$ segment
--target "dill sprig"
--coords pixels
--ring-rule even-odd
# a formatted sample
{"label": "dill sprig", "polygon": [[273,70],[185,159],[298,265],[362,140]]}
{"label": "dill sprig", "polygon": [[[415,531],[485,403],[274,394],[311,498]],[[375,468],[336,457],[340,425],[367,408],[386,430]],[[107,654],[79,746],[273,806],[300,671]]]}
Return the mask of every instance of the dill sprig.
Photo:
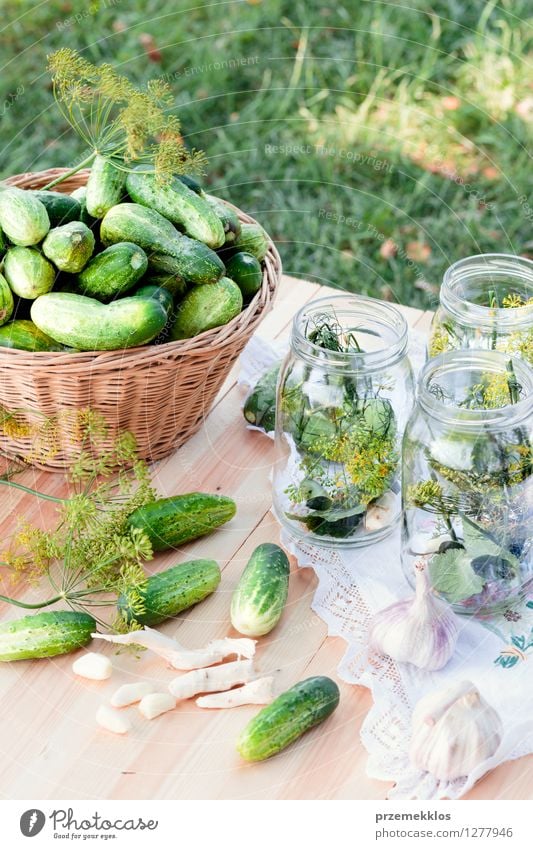
{"label": "dill sprig", "polygon": [[[31,583],[46,577],[55,593],[53,597],[36,604],[27,604],[5,596],[0,599],[24,608],[36,609],[64,601],[72,609],[89,611],[102,626],[109,627],[95,615],[95,608],[110,606],[121,593],[126,593],[136,612],[143,612],[143,593],[147,579],[143,564],[154,556],[150,542],[144,531],[129,528],[127,519],[134,510],[154,500],[156,496],[147,464],[138,458],[135,440],[130,433],[118,433],[110,448],[104,449],[101,443],[109,438],[109,428],[103,416],[91,410],[81,410],[77,412],[78,438],[81,451],[69,474],[70,488],[69,497],[63,499],[33,490],[13,481],[8,473],[0,481],[0,485],[21,489],[40,498],[56,502],[56,520],[54,526],[44,530],[22,518],[1,559],[1,564],[11,570],[15,578],[22,576]],[[122,630],[128,626],[118,615],[112,624],[115,629]]]}
{"label": "dill sprig", "polygon": [[70,48],[61,48],[48,56],[48,67],[52,77],[54,97],[62,115],[83,141],[90,152],[78,165],[46,187],[50,188],[91,163],[97,154],[103,157],[121,170],[130,170],[136,165],[146,163],[154,166],[156,178],[160,183],[168,182],[175,174],[203,172],[206,160],[202,152],[187,149],[181,136],[179,119],[168,111],[174,100],[169,84],[161,80],[150,80],[144,88],[137,87],[126,77],[117,73],[110,64],[94,65]]}

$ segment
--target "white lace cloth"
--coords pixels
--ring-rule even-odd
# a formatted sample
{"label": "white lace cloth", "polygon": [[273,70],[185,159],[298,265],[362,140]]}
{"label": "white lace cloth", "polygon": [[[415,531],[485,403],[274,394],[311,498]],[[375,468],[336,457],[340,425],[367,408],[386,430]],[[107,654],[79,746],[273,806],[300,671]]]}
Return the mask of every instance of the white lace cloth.
{"label": "white lace cloth", "polygon": [[[293,541],[283,534],[283,545],[297,557],[299,566],[313,568],[318,578],[318,586],[311,607],[327,625],[329,635],[342,637],[348,646],[338,668],[339,676],[348,683],[364,685],[371,690],[374,703],[363,724],[360,737],[368,753],[367,773],[370,777],[396,783],[388,795],[392,799],[421,799],[460,798],[486,772],[501,763],[533,752],[533,688],[527,662],[529,656],[533,657],[533,602],[525,602],[519,611],[486,624],[463,616],[460,620],[460,635],[455,654],[443,670],[430,673],[370,653],[367,639],[369,622],[375,613],[397,600],[411,596],[412,592],[403,574],[400,561],[400,533],[398,529],[392,536],[367,548],[350,550],[328,549]],[[452,782],[440,782],[411,766],[408,756],[412,711],[417,701],[428,692],[459,680],[471,680],[490,704],[499,712],[506,730],[499,751],[468,776]],[[240,383],[250,386],[285,353],[286,345],[273,344],[256,335],[250,341],[241,358]],[[416,371],[423,358],[424,339],[421,335],[412,333],[411,359]]]}

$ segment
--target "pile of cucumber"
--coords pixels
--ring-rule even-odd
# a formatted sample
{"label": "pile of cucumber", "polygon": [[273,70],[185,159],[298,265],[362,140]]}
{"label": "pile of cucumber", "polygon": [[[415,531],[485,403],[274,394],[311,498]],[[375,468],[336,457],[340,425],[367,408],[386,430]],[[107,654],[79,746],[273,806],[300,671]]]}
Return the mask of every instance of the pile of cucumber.
{"label": "pile of cucumber", "polygon": [[263,273],[262,264],[268,248],[268,236],[258,224],[242,224],[233,210],[222,200],[203,191],[199,183],[189,177],[176,177],[168,184],[158,184],[154,171],[144,165],[126,173],[97,155],[86,186],[68,195],[51,190],[34,191],[0,185],[0,346],[31,351],[88,351],[115,350],[190,338],[231,321],[261,288]]}

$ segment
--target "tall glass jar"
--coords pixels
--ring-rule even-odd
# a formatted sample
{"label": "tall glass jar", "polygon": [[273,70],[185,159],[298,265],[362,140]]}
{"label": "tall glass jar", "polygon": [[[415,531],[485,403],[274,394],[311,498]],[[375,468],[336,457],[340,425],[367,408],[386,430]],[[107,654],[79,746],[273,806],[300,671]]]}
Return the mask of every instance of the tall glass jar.
{"label": "tall glass jar", "polygon": [[453,264],[445,273],[440,292],[440,304],[433,319],[427,352],[431,358],[448,350],[465,349],[499,350],[522,358],[533,364],[533,261],[521,257],[503,254],[488,254],[468,257]]}
{"label": "tall glass jar", "polygon": [[401,513],[400,456],[401,438],[413,404],[413,377],[407,354],[408,330],[404,317],[390,304],[360,296],[342,294],[312,301],[297,313],[293,322],[290,351],[281,368],[278,383],[276,419],[277,460],[273,478],[273,509],[280,523],[293,537],[324,545],[362,545],[386,536],[398,521]]}
{"label": "tall glass jar", "polygon": [[406,429],[403,446],[403,501],[404,505],[403,562],[407,578],[414,583],[414,569],[426,568],[434,591],[454,606],[457,612],[486,616],[506,610],[533,588],[533,370],[523,361],[498,352],[456,351],[443,354],[427,362],[419,377],[417,404]]}

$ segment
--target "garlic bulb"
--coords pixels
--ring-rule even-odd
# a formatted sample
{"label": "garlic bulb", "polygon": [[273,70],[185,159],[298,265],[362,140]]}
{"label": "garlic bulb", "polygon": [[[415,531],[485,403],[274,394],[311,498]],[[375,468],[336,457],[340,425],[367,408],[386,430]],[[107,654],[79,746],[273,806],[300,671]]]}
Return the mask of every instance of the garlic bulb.
{"label": "garlic bulb", "polygon": [[448,781],[470,774],[473,769],[496,752],[503,736],[503,727],[499,715],[482,697],[471,681],[464,681],[449,687],[435,691],[422,698],[415,707],[412,723],[413,727],[409,756],[414,766],[433,775],[437,780]]}
{"label": "garlic bulb", "polygon": [[419,668],[427,670],[438,670],[446,664],[454,652],[458,636],[458,627],[457,620],[450,606],[433,595],[429,586],[425,570],[416,569],[416,591],[414,597],[391,605],[375,615],[370,626],[369,641],[371,648],[400,662],[409,662]]}

